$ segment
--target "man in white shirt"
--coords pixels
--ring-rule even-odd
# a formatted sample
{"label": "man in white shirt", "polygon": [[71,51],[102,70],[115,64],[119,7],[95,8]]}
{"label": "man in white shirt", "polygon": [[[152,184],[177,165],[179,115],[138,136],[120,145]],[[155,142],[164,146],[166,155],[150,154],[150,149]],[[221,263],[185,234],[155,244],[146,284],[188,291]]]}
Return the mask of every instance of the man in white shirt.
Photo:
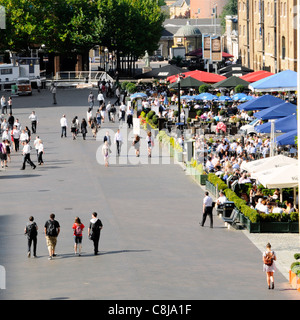
{"label": "man in white shirt", "polygon": [[29,144],[28,141],[25,141],[23,149],[23,164],[21,169],[19,170],[25,170],[25,165],[27,161],[34,170],[36,167],[36,165],[31,161],[30,154],[30,149],[31,149]]}
{"label": "man in white shirt", "polygon": [[37,115],[36,116],[35,111],[32,111],[31,116],[30,114],[29,118],[31,122],[32,133],[36,133],[36,129],[37,123],[38,122]]}
{"label": "man in white shirt", "polygon": [[211,161],[211,157],[208,157],[208,159],[205,166],[206,166],[206,170],[209,172],[214,172],[214,167]]}
{"label": "man in white shirt", "polygon": [[17,127],[18,126],[14,126],[13,132],[12,136],[13,134],[14,145],[16,153],[19,149],[19,144],[20,136],[21,132],[20,131]]}
{"label": "man in white shirt", "polygon": [[60,119],[61,131],[61,139],[63,136],[67,137],[67,135],[66,134],[68,125],[67,124],[67,120],[65,115],[62,115],[64,116]]}
{"label": "man in white shirt", "polygon": [[120,134],[120,129],[118,129],[114,137],[114,143],[116,144],[117,148],[117,156],[119,156],[121,151],[122,137],[121,132]]}
{"label": "man in white shirt", "polygon": [[212,212],[213,208],[212,206],[213,202],[212,198],[210,197],[208,192],[205,192],[205,196],[203,200],[203,215],[202,220],[200,224],[202,227],[204,226],[207,215],[209,215],[210,219],[210,228],[213,228],[213,216]]}
{"label": "man in white shirt", "polygon": [[5,131],[3,131],[2,136],[2,141],[9,140],[7,141],[11,141],[11,135],[9,134],[9,130],[7,127]]}
{"label": "man in white shirt", "polygon": [[218,208],[222,208],[223,204],[227,201],[227,199],[223,192],[224,191],[220,191],[219,193],[219,197],[216,202]]}

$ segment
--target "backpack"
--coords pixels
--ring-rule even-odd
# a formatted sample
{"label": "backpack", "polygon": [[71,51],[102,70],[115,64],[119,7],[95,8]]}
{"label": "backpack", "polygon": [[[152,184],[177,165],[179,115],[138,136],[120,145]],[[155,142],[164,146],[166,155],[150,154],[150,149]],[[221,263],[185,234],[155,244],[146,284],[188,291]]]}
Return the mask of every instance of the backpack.
{"label": "backpack", "polygon": [[56,226],[55,225],[54,221],[49,220],[48,222],[47,231],[47,235],[50,236],[57,236]]}
{"label": "backpack", "polygon": [[75,231],[74,232],[76,236],[82,235],[82,230],[81,225],[76,225]]}
{"label": "backpack", "polygon": [[271,266],[273,263],[273,252],[268,252],[264,257],[264,264],[268,266]]}
{"label": "backpack", "polygon": [[37,235],[37,231],[36,224],[35,222],[28,224],[26,228],[26,232],[28,237],[31,238],[35,237]]}

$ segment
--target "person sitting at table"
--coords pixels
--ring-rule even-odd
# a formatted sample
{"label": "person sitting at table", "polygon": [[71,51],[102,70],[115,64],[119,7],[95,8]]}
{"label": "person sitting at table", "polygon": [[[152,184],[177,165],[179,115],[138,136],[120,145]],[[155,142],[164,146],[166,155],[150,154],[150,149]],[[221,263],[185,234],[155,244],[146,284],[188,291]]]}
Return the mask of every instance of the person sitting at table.
{"label": "person sitting at table", "polygon": [[222,208],[224,204],[227,200],[227,199],[223,191],[220,191],[219,194],[219,196],[217,200],[216,199],[216,203],[217,209],[218,209]]}
{"label": "person sitting at table", "polygon": [[272,196],[269,197],[274,200],[278,200],[280,196],[280,190],[278,187],[274,192]]}
{"label": "person sitting at table", "polygon": [[275,204],[273,208],[272,213],[281,213],[279,214],[283,213],[283,209],[279,207],[278,208],[278,204],[276,201]]}
{"label": "person sitting at table", "polygon": [[291,201],[287,201],[286,208],[284,209],[284,213],[290,214],[291,213],[295,211],[295,210]]}
{"label": "person sitting at table", "polygon": [[244,172],[240,178],[239,180],[239,184],[251,183],[251,181],[249,177],[248,177],[246,172]]}

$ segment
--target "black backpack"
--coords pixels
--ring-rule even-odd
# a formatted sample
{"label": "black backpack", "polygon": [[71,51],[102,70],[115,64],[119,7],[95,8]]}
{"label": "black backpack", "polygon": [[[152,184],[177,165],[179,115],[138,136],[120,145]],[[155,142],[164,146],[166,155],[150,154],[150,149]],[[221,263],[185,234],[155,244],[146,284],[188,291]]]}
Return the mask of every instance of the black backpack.
{"label": "black backpack", "polygon": [[36,237],[37,235],[37,227],[35,222],[28,224],[26,228],[26,232],[28,237],[31,238]]}

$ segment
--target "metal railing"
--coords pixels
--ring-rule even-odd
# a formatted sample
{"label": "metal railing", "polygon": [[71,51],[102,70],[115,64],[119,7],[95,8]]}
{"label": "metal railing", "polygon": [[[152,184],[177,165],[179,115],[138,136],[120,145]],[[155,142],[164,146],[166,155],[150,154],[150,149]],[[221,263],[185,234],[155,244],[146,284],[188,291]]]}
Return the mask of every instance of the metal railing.
{"label": "metal railing", "polygon": [[104,81],[102,80],[114,82],[114,80],[107,72],[101,71],[63,71],[61,72],[57,72],[53,80],[57,81],[72,82],[96,83],[99,81]]}

